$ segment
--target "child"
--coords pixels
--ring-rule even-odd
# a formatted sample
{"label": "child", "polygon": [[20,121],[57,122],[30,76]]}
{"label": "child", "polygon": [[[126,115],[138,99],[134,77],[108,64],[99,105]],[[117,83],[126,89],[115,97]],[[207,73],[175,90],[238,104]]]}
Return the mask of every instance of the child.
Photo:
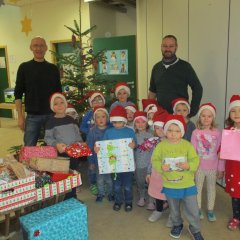
{"label": "child", "polygon": [[[133,130],[125,126],[127,122],[126,110],[121,106],[117,106],[112,109],[112,110],[110,114],[110,121],[113,125],[113,127],[106,130],[105,134],[104,135],[103,140],[110,140],[126,138],[132,138],[133,140],[129,145],[130,148],[134,149],[136,144],[136,139],[135,134]],[[133,197],[132,184],[133,172],[124,172],[122,173],[117,173],[116,179],[114,181],[114,192],[115,202],[113,208],[113,210],[118,211],[121,209],[121,204],[122,206],[123,201],[125,201],[125,211],[128,212],[132,210],[132,203]],[[124,197],[123,199],[122,186],[124,190]]]}
{"label": "child", "polygon": [[189,223],[189,232],[194,240],[203,240],[200,230],[200,220],[198,212],[197,197],[196,199],[197,191],[194,181],[194,176],[199,164],[199,158],[190,142],[182,139],[186,129],[186,125],[183,116],[179,115],[173,115],[169,114],[167,118],[164,127],[164,132],[166,139],[162,141],[155,147],[152,158],[153,168],[161,174],[163,178],[163,188],[162,192],[166,195],[170,209],[170,213],[173,224],[170,234],[171,237],[175,238],[179,238],[183,229],[183,221],[181,217],[180,206],[181,202],[182,202],[186,211],[184,212]]}
{"label": "child", "polygon": [[187,100],[188,99],[182,98],[177,98],[172,101],[173,113],[178,115],[182,115],[184,118],[186,125],[186,131],[183,137],[183,139],[185,139],[189,141],[189,142],[191,141],[191,137],[192,133],[195,129],[196,128],[194,124],[188,117],[188,116],[190,112],[190,106]]}
{"label": "child", "polygon": [[[108,127],[108,124],[107,124],[109,116],[107,111],[105,108],[101,107],[97,107],[95,108],[94,109],[93,117],[95,124],[95,126],[91,128],[87,137],[87,143],[89,147],[92,151],[93,155],[88,157],[89,164],[89,168],[93,170],[96,170],[97,174],[97,182],[98,194],[96,200],[96,202],[102,202],[103,199],[105,195],[105,191],[106,191],[109,202],[113,200],[112,186],[112,182],[111,175],[109,174],[99,174],[97,156],[95,152],[94,151],[94,146],[96,141],[102,140],[104,134]],[[106,189],[105,187],[106,184]]]}
{"label": "child", "polygon": [[[92,91],[94,92],[90,92],[88,100],[91,108],[91,110],[87,111],[82,118],[82,121],[80,127],[80,131],[84,134],[82,138],[86,139],[89,132],[90,128],[94,126],[93,113],[93,109],[96,107],[104,107],[105,105],[105,100],[104,96],[101,92],[97,91]],[[90,190],[93,195],[96,195],[97,193],[96,178],[96,173],[95,168],[89,168],[88,174],[90,185]]]}
{"label": "child", "polygon": [[[240,180],[240,161],[226,160],[225,173],[226,188],[225,191],[231,196],[232,200],[233,218],[229,221],[228,225],[228,229],[233,230],[237,230],[240,226],[240,190],[239,186]],[[227,129],[231,129],[240,130],[240,95],[233,95],[230,100],[229,109],[229,116],[227,120],[226,121]]]}
{"label": "child", "polygon": [[[55,92],[51,97],[50,102],[50,106],[51,110],[56,114],[49,119],[46,125],[45,132],[44,142],[48,145],[56,147],[58,151],[60,156],[68,157],[66,153],[64,153],[66,146],[72,144],[72,143],[83,142],[79,129],[73,118],[69,116],[65,113],[67,107],[67,103],[66,99],[62,93]],[[76,170],[78,165],[78,159],[70,157],[70,169]],[[72,197],[76,197],[76,188],[73,188],[71,193],[66,194],[65,199]]]}
{"label": "child", "polygon": [[130,89],[127,83],[123,82],[120,82],[116,84],[115,89],[115,95],[117,99],[118,100],[113,103],[112,104],[109,111],[111,114],[112,109],[115,107],[121,105],[119,106],[125,107],[131,104],[134,104],[130,101],[128,101],[128,99],[130,96]]}
{"label": "child", "polygon": [[[151,162],[148,168],[148,174],[146,178],[147,183],[149,184],[148,188],[148,192],[151,197],[155,198],[155,203],[156,207],[148,219],[151,222],[155,222],[160,219],[161,216],[165,206],[165,209],[167,206],[166,201],[166,197],[162,192],[161,194],[162,188],[162,177],[156,170],[152,169],[152,165]],[[168,115],[167,111],[163,111],[161,112],[156,112],[153,117],[153,119],[154,135],[159,138],[158,141],[164,140],[165,136],[163,131],[163,127],[165,122]]]}
{"label": "child", "polygon": [[154,114],[158,109],[158,105],[156,100],[154,99],[142,99],[142,103],[143,111],[147,113],[148,123],[150,127],[151,125],[152,127],[153,123],[152,119]]}
{"label": "child", "polygon": [[215,106],[211,103],[201,104],[197,116],[198,117],[197,124],[197,129],[194,130],[192,134],[191,141],[200,159],[200,164],[195,177],[196,184],[198,192],[197,197],[200,219],[204,218],[203,212],[201,206],[202,190],[205,178],[206,176],[207,186],[207,207],[208,211],[207,216],[209,221],[216,221],[216,217],[213,211],[215,202],[216,192],[216,179],[222,177],[223,177],[224,165],[224,161],[218,159],[218,151],[220,146],[221,140],[221,134],[220,130],[216,128],[215,118],[216,114],[216,110]]}
{"label": "child", "polygon": [[79,119],[79,116],[76,110],[73,105],[69,104],[68,105],[66,109],[66,115],[68,115],[72,117],[76,122],[77,124],[77,120]]}
{"label": "child", "polygon": [[134,126],[133,122],[134,118],[134,115],[137,110],[137,108],[135,104],[129,104],[129,105],[125,107],[125,108],[127,115],[127,122],[126,127],[128,127],[134,130]]}
{"label": "child", "polygon": [[147,115],[146,113],[141,111],[137,111],[134,115],[134,125],[136,132],[136,137],[138,145],[137,146],[134,153],[135,163],[136,168],[135,173],[136,180],[138,192],[139,192],[139,199],[137,203],[138,207],[142,207],[145,205],[145,201],[147,197],[145,183],[147,173],[147,169],[150,163],[151,159],[152,151],[147,149],[142,149],[141,146],[146,140],[153,137],[153,136],[149,131],[148,133]]}

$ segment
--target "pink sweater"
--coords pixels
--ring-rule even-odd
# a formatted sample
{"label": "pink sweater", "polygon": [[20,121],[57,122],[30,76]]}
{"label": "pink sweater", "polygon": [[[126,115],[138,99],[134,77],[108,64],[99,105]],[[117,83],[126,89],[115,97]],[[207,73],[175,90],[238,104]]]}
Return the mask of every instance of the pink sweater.
{"label": "pink sweater", "polygon": [[221,132],[219,129],[205,130],[195,129],[192,134],[191,141],[194,147],[200,158],[200,162],[199,169],[204,170],[213,170],[224,171],[225,167],[225,161],[223,160],[219,160],[218,157],[218,153],[221,142]]}

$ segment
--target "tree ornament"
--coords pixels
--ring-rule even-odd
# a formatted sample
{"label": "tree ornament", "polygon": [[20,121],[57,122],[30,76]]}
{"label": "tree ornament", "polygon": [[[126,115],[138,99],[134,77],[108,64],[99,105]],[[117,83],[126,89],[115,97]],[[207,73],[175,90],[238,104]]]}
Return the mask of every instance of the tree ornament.
{"label": "tree ornament", "polygon": [[65,89],[65,91],[69,91],[70,90],[69,86],[66,86]]}
{"label": "tree ornament", "polygon": [[93,49],[90,48],[88,52],[90,54],[94,53],[93,52]]}

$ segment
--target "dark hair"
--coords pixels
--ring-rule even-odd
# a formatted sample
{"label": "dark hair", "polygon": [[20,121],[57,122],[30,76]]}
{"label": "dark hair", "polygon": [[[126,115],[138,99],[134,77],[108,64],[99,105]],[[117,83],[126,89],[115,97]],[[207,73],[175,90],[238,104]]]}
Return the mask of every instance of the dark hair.
{"label": "dark hair", "polygon": [[230,114],[227,119],[226,118],[225,123],[227,127],[231,127],[234,126],[234,122],[233,121],[230,117]]}
{"label": "dark hair", "polygon": [[175,41],[177,45],[177,38],[173,35],[167,35],[165,36],[164,36],[162,40],[166,39],[167,38],[171,38],[175,40]]}

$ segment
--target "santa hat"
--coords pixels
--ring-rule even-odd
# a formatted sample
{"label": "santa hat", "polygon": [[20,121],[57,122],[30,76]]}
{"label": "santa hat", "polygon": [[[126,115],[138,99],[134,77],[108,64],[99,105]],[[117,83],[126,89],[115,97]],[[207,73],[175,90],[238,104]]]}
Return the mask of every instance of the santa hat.
{"label": "santa hat", "polygon": [[210,103],[207,103],[200,105],[197,115],[198,119],[202,111],[206,109],[210,111],[213,115],[214,119],[216,115],[216,108],[213,104],[209,102]]}
{"label": "santa hat", "polygon": [[92,107],[92,101],[93,101],[95,97],[100,96],[102,99],[105,106],[105,99],[103,93],[102,93],[99,91],[93,91],[89,93],[89,98],[88,98],[90,106]]}
{"label": "santa hat", "polygon": [[182,137],[185,133],[186,129],[186,124],[184,120],[184,117],[181,115],[175,115],[169,114],[166,119],[166,121],[164,127],[164,134],[166,135],[168,129],[171,124],[175,124],[180,128]]}
{"label": "santa hat", "polygon": [[73,105],[69,104],[68,104],[66,109],[66,113],[73,112],[77,113],[77,112]]}
{"label": "santa hat", "polygon": [[111,110],[110,117],[110,122],[121,121],[127,123],[127,116],[125,108],[119,105],[115,107]]}
{"label": "santa hat", "polygon": [[123,82],[120,82],[116,84],[115,89],[115,96],[117,96],[118,92],[123,89],[124,90],[128,93],[128,96],[130,96],[130,89],[127,83]]}
{"label": "santa hat", "polygon": [[93,118],[95,121],[95,116],[98,111],[102,111],[106,113],[107,117],[107,120],[109,118],[109,114],[106,108],[102,107],[95,107],[93,111]]}
{"label": "santa hat", "polygon": [[137,108],[135,104],[130,104],[124,108],[127,110],[129,110],[133,112],[134,114],[137,110]]}
{"label": "santa hat", "polygon": [[[153,106],[152,108],[151,106],[147,113],[147,117],[149,118],[149,114],[152,113],[160,112],[165,111],[161,106],[156,106],[158,107]],[[153,124],[153,120],[151,119],[149,119],[148,124],[150,126],[154,125]]]}
{"label": "santa hat", "polygon": [[157,111],[157,103],[156,99],[142,99],[142,104],[144,113],[145,112],[147,112],[151,109],[153,109]]}
{"label": "santa hat", "polygon": [[67,108],[67,104],[68,105],[65,97],[62,93],[58,92],[56,92],[54,93],[50,96],[50,108],[53,112],[54,110],[54,100],[57,98],[61,98],[64,102]]}
{"label": "santa hat", "polygon": [[230,100],[229,107],[229,113],[231,109],[235,107],[240,107],[240,95],[233,95]]}
{"label": "santa hat", "polygon": [[140,119],[147,122],[147,116],[146,112],[140,111],[136,111],[134,114],[134,119],[133,123],[134,125],[136,120],[140,120]]}
{"label": "santa hat", "polygon": [[190,111],[190,106],[188,100],[184,98],[176,98],[178,99],[174,99],[171,103],[173,108],[173,112],[176,113],[176,106],[179,104],[185,104],[187,106],[189,113]]}
{"label": "santa hat", "polygon": [[161,111],[162,112],[158,111],[154,114],[153,119],[153,126],[158,126],[163,128],[164,125],[168,115],[169,115],[167,111],[165,110]]}

